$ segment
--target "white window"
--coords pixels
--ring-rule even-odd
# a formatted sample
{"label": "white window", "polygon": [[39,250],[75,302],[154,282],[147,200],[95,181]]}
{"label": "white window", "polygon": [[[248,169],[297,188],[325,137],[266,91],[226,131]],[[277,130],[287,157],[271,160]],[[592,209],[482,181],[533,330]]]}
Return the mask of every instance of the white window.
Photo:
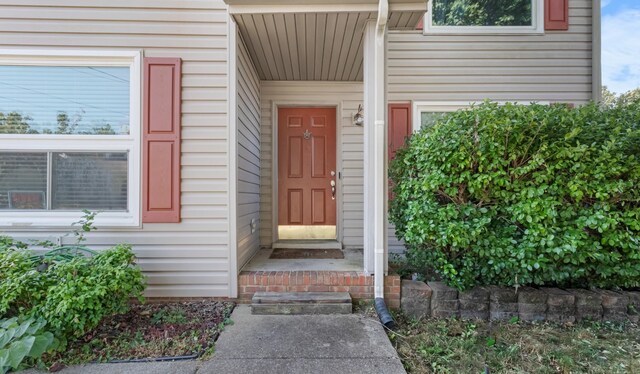
{"label": "white window", "polygon": [[460,109],[468,108],[472,104],[465,102],[413,102],[413,132],[419,131],[422,128],[434,125],[438,119],[442,117],[445,113],[454,112]]}
{"label": "white window", "polygon": [[424,34],[528,34],[535,33],[544,34],[544,7],[543,0],[429,0],[424,22]]}
{"label": "white window", "polygon": [[0,227],[67,227],[81,217],[83,209],[99,212],[95,224],[102,226],[140,226],[140,179],[141,57],[139,52],[25,51],[0,51]]}
{"label": "white window", "polygon": [[[423,102],[413,102],[413,131],[416,132],[423,128],[432,126],[444,115],[449,112],[454,112],[461,109],[466,109],[472,106],[481,104],[481,102],[433,102],[425,101]],[[533,102],[525,102],[527,103],[511,101],[514,103],[528,105],[534,103],[544,105],[549,105],[549,102],[545,101]],[[497,101],[498,105],[503,105],[507,103],[507,101]]]}

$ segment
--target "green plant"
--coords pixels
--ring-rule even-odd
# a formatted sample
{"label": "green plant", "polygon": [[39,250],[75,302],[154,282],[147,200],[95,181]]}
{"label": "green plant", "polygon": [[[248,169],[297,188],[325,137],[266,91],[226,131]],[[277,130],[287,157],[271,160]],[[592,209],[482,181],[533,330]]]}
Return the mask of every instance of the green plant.
{"label": "green plant", "polygon": [[78,221],[73,223],[72,226],[76,227],[79,224],[80,228],[73,231],[73,233],[76,238],[76,245],[79,245],[85,241],[86,241],[84,234],[98,229],[94,224],[95,218],[98,213],[83,209],[83,214],[82,218]]}
{"label": "green plant", "polygon": [[13,318],[0,320],[0,373],[5,373],[12,369],[15,370],[24,367],[25,360],[36,360],[40,358],[43,353],[51,351],[56,348],[58,343],[51,332],[45,330],[46,322],[42,319],[13,317]]}
{"label": "green plant", "polygon": [[389,216],[408,248],[407,258],[415,268],[433,268],[451,285],[461,289],[484,284],[515,285],[544,285],[616,287],[640,287],[640,188],[640,101],[628,105],[603,108],[593,104],[573,109],[563,105],[524,105],[487,103],[443,116],[435,126],[424,129],[410,139],[406,148],[399,151],[389,170],[395,189]]}
{"label": "green plant", "polygon": [[8,237],[0,237],[0,317],[23,315],[47,319],[50,328],[63,342],[69,337],[80,336],[97,325],[106,316],[127,311],[129,298],[137,298],[142,301],[142,293],[144,289],[144,278],[140,269],[135,263],[135,257],[129,245],[118,245],[110,249],[96,252],[80,244],[85,241],[84,234],[96,229],[93,224],[96,214],[85,210],[83,218],[74,224],[74,235],[77,239],[75,245],[58,247],[41,254],[35,254],[28,250],[28,245]]}
{"label": "green plant", "polygon": [[0,240],[0,318],[4,315],[17,315],[21,310],[28,309],[35,303],[41,302],[46,296],[46,290],[49,284],[45,276],[39,271],[32,261],[32,254],[24,247],[23,243],[17,242],[10,238],[3,236]]}
{"label": "green plant", "polygon": [[125,312],[128,308],[130,298],[137,298],[142,301],[142,293],[144,289],[144,278],[139,267],[135,266],[135,257],[129,245],[118,245],[113,248],[99,253],[91,257],[79,256],[68,261],[58,263],[47,270],[47,276],[51,281],[46,291],[46,298],[34,306],[31,313],[43,317],[48,320],[51,327],[65,336],[80,336],[90,329],[94,328],[105,316]]}

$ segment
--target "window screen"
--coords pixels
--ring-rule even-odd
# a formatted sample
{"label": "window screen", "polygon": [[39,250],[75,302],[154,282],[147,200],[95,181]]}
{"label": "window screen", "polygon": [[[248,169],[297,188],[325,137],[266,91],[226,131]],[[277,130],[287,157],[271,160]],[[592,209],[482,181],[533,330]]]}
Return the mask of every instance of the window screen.
{"label": "window screen", "polygon": [[46,153],[24,153],[0,152],[0,209],[23,210],[31,210],[46,209],[47,177],[48,166]]}
{"label": "window screen", "polygon": [[75,153],[57,152],[52,154],[52,210],[77,210],[81,209],[100,210],[127,210],[127,153]]}
{"label": "window screen", "polygon": [[128,198],[128,152],[52,152],[26,153],[0,152],[0,209],[9,210],[78,210],[85,209],[103,211],[127,211]]}

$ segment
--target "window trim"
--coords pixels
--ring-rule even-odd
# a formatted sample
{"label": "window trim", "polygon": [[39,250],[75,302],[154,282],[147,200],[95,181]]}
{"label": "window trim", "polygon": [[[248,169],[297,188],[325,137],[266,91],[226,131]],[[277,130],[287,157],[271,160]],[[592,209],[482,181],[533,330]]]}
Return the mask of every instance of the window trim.
{"label": "window trim", "polygon": [[427,11],[424,16],[423,26],[423,35],[475,35],[479,34],[488,35],[519,35],[526,34],[543,35],[545,30],[544,27],[544,0],[532,0],[532,26],[433,26],[432,14],[433,0],[428,1]]}
{"label": "window trim", "polygon": [[[128,135],[96,135],[14,134],[0,135],[0,149],[8,151],[41,152],[77,151],[100,152],[128,152],[128,183],[127,200],[128,210],[121,212],[103,211],[96,216],[95,225],[105,227],[141,227],[141,143],[142,121],[142,51],[124,51],[102,50],[98,51],[70,50],[0,50],[0,65],[47,66],[122,66],[130,68],[130,126]],[[82,217],[82,211],[0,210],[0,229],[67,228]]]}

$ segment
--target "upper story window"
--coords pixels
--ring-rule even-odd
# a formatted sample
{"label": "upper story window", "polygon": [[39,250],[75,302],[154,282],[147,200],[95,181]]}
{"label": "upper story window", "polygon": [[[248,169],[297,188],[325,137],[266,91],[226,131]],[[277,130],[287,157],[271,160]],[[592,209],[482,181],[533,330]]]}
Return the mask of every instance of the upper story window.
{"label": "upper story window", "polygon": [[425,16],[424,34],[509,34],[532,33],[544,33],[543,0],[429,0],[428,10]]}
{"label": "upper story window", "polygon": [[40,52],[0,51],[0,227],[68,226],[80,217],[83,209],[103,212],[96,218],[96,224],[110,226],[139,226],[140,202],[140,57],[138,52]]}

